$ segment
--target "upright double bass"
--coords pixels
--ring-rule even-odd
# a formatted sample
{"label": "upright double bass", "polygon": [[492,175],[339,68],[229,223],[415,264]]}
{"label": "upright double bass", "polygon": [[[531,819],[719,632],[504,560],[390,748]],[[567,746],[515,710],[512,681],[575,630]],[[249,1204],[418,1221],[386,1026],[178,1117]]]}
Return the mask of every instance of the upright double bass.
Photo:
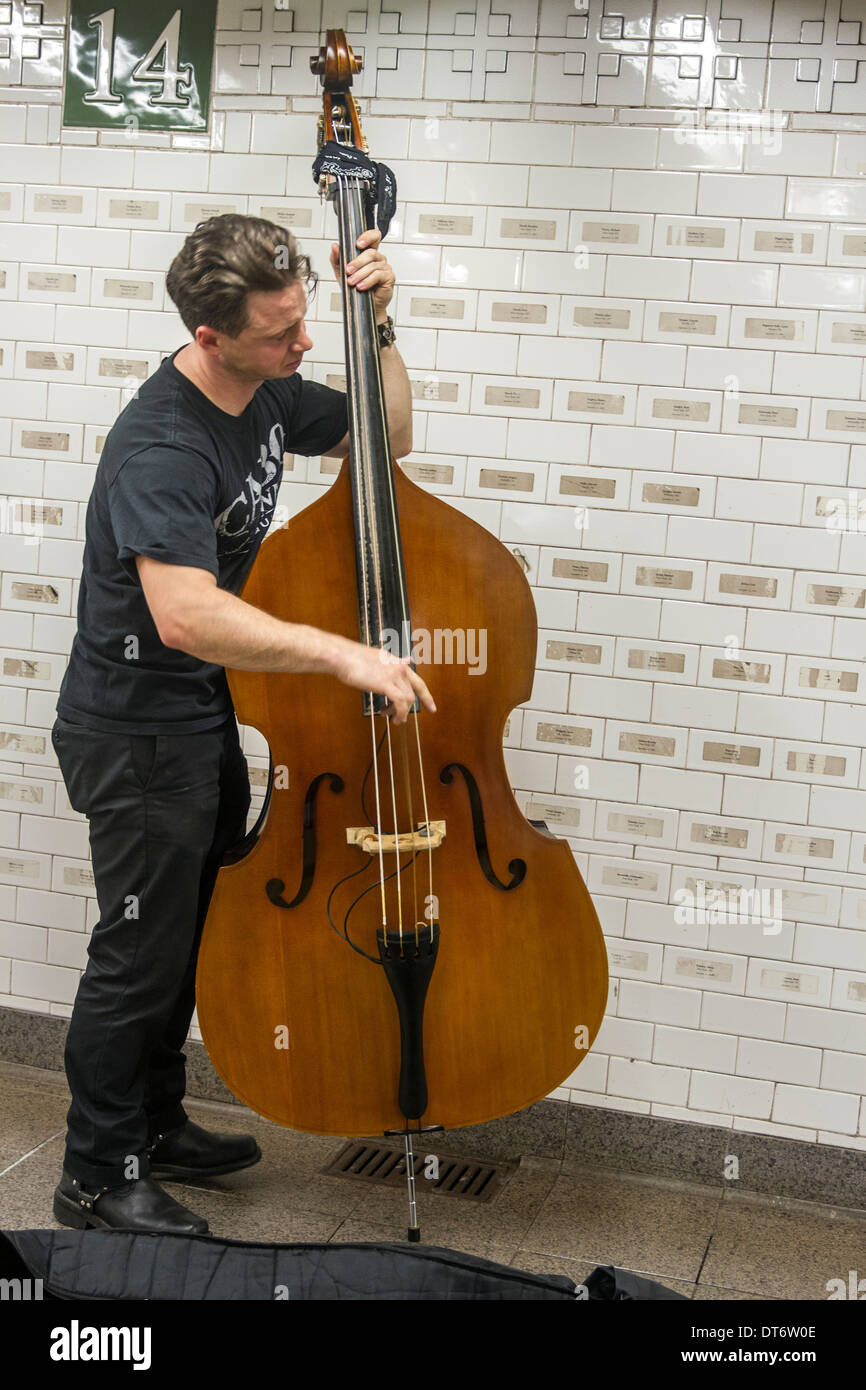
{"label": "upright double bass", "polygon": [[[420,1127],[460,1128],[512,1113],[547,1095],[573,1072],[595,1039],[607,1001],[607,957],[598,917],[568,844],[526,820],[509,786],[502,752],[506,719],[532,692],[538,627],[530,588],[515,556],[486,529],[413,483],[391,457],[372,298],[343,279],[350,451],[329,491],[265,540],[241,595],[246,601],[279,617],[394,650],[392,633],[413,635],[413,658],[436,700],[436,714],[415,705],[404,725],[390,722],[383,697],[349,688],[328,675],[227,671],[238,721],[258,728],[269,743],[272,765],[289,770],[276,787],[272,778],[259,822],[221,868],[203,933],[197,976],[198,1017],[207,1051],[229,1089],[252,1109],[283,1126],[324,1134],[368,1136]],[[342,267],[352,257],[359,234],[373,224],[373,183],[361,173],[344,173],[366,149],[349,87],[360,65],[337,29],[311,63],[324,84],[323,151],[316,165],[337,213]],[[470,664],[460,638],[478,650],[484,634],[487,665]]]}

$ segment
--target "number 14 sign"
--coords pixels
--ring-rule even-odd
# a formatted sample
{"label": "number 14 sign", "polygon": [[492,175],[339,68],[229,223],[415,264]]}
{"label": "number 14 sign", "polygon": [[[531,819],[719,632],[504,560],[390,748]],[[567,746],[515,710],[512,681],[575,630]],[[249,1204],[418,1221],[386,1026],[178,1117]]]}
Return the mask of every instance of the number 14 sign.
{"label": "number 14 sign", "polygon": [[82,0],[70,0],[64,111],[64,125],[126,129],[132,135],[139,130],[166,129],[206,130],[208,125],[217,0],[146,0],[119,0],[109,8]]}

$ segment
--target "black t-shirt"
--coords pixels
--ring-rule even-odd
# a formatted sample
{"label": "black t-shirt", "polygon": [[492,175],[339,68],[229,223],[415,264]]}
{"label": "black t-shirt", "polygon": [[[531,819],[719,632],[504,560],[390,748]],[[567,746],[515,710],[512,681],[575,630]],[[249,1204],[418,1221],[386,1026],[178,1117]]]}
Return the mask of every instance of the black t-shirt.
{"label": "black t-shirt", "polygon": [[206,569],[216,576],[218,586],[235,594],[241,590],[271,521],[282,476],[284,450],[314,457],[335,445],[347,432],[346,395],[297,376],[263,382],[240,417],[217,408],[172,362],[178,348],[139,389],[106,436],[87,510],[85,547],[78,602],[78,627],[57,702],[57,713],[64,719],[107,731],[148,734],[197,732],[217,727],[234,713],[224,669],[162,644],[139,581],[135,555],[145,555],[165,563]]}

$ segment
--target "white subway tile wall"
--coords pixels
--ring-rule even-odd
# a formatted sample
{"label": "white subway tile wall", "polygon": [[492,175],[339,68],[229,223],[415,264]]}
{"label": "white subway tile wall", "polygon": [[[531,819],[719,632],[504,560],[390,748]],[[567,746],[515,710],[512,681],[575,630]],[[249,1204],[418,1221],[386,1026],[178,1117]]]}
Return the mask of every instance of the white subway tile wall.
{"label": "white subway tile wall", "polygon": [[[505,766],[522,810],[568,839],[605,926],[612,980],[608,1013],[590,1056],[553,1094],[595,1105],[838,1145],[866,1146],[866,760],[862,755],[866,689],[866,19],[826,2],[719,6],[559,0],[394,0],[392,5],[220,0],[210,134],[94,132],[60,127],[66,3],[0,3],[0,508],[0,1004],[68,1016],[97,910],[84,817],[71,810],[48,737],[74,627],[86,504],[105,434],[130,395],[187,336],[164,290],[165,269],[200,218],[230,210],[268,217],[292,228],[323,278],[311,315],[311,375],[339,384],[344,378],[339,304],[327,265],[334,220],[310,182],[319,98],[308,67],[325,27],[342,26],[365,65],[354,86],[372,155],[392,163],[400,195],[387,249],[398,276],[395,317],[416,400],[415,451],[402,465],[413,479],[485,525],[521,560],[537,601],[539,637],[534,691],[505,729]],[[286,458],[281,517],[298,512],[332,483],[335,461]],[[268,759],[259,734],[243,731],[258,805]]]}

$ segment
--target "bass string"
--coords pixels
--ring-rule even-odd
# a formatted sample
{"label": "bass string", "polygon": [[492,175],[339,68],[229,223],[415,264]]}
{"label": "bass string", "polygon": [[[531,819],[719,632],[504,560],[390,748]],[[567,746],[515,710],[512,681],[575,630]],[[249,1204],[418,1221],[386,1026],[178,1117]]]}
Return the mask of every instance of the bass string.
{"label": "bass string", "polygon": [[[353,490],[356,499],[358,522],[358,542],[363,562],[357,567],[362,590],[361,612],[363,627],[362,637],[371,645],[370,617],[371,609],[370,558],[377,573],[379,566],[375,527],[371,525],[370,510],[373,505],[372,491],[369,485],[369,449],[363,446],[369,443],[362,404],[363,392],[360,376],[360,327],[351,288],[345,280],[346,248],[352,245],[352,217],[349,203],[350,179],[336,176],[336,198],[343,279],[342,283],[346,330],[347,370],[347,397],[350,415],[350,452],[354,452]],[[369,691],[374,778],[381,920],[383,927],[387,927],[387,906],[383,852],[381,837],[381,801],[378,764],[378,753],[373,716],[372,693]],[[381,619],[381,599],[378,604]],[[378,598],[378,586],[374,586]]]}
{"label": "bass string", "polygon": [[[356,448],[355,464],[359,521],[359,542],[363,562],[359,566],[363,592],[362,612],[366,642],[371,645],[370,619],[374,604],[380,633],[384,625],[381,591],[381,558],[378,547],[369,430],[363,402],[369,399],[369,383],[363,370],[364,356],[361,347],[361,324],[355,294],[343,278],[349,382],[348,388]],[[338,195],[337,202],[340,224],[341,259],[345,277],[346,247],[354,247],[356,239],[355,229],[361,227],[359,179],[337,176]],[[387,901],[382,836],[381,796],[373,692],[370,696],[370,720],[373,760],[381,911],[383,928],[387,929]],[[396,810],[392,796],[392,812],[396,827]],[[398,886],[400,868],[398,851]]]}
{"label": "bass string", "polygon": [[[379,551],[369,429],[362,403],[376,394],[387,440],[387,418],[379,353],[372,354],[374,381],[370,381],[363,367],[361,316],[357,309],[357,300],[344,280],[350,381],[358,447],[360,538],[366,563],[362,564],[366,634],[369,642],[370,597],[374,595],[380,635],[384,626],[381,555]],[[432,847],[418,712],[413,709],[418,772],[424,808],[424,825],[427,836],[430,922],[420,920],[415,862],[418,853],[412,854],[415,949],[419,946],[419,927],[429,928],[432,942],[434,910]],[[363,227],[362,184],[357,177],[337,176],[338,189],[346,193],[338,198],[343,269],[346,261],[345,248],[354,244]],[[390,721],[387,717],[388,765],[395,840],[398,933],[402,953],[404,928],[398,815],[394,771],[395,753]],[[379,879],[383,928],[387,929],[387,902],[382,842],[381,800],[373,699],[369,691],[379,857]],[[400,745],[406,793],[410,833],[415,830],[410,764],[404,738]],[[398,572],[401,614],[401,633],[409,628],[408,605],[403,572]],[[396,498],[390,467],[387,471],[389,520],[397,535]]]}

